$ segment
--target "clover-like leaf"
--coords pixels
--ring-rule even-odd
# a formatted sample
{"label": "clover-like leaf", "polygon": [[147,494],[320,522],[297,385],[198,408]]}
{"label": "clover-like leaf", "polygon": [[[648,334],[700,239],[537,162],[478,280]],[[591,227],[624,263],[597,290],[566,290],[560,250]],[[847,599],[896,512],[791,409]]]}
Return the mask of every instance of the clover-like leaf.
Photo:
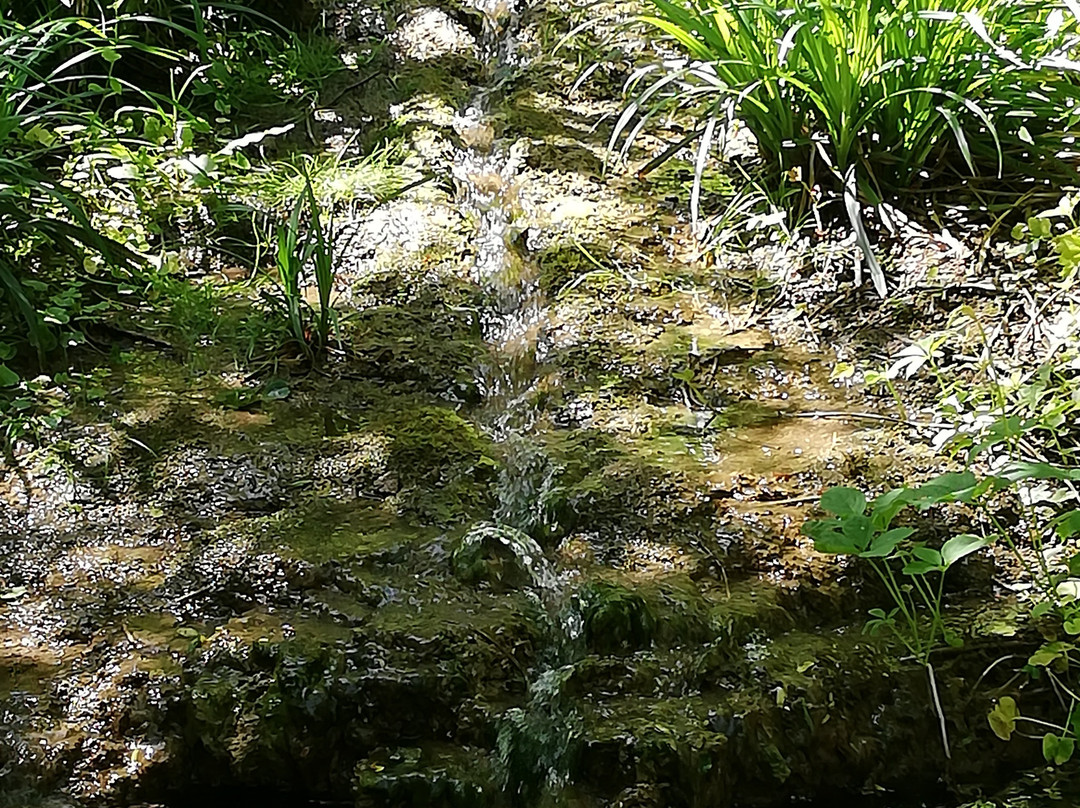
{"label": "clover-like leaf", "polygon": [[1073,756],[1075,749],[1075,739],[1048,733],[1043,738],[1042,747],[1043,755],[1047,762],[1059,766],[1068,762]]}
{"label": "clover-like leaf", "polygon": [[1047,667],[1059,660],[1067,659],[1070,651],[1075,650],[1075,646],[1069,643],[1057,641],[1045,644],[1029,657],[1028,664],[1035,667]]}
{"label": "clover-like leaf", "polygon": [[940,552],[920,544],[911,549],[911,559],[905,565],[902,572],[906,575],[923,575],[935,571],[941,571],[945,570]]}
{"label": "clover-like leaf", "polygon": [[1019,716],[1019,712],[1015,701],[1012,697],[1003,696],[987,716],[988,722],[993,732],[1003,740],[1008,741],[1015,730],[1016,721]]}

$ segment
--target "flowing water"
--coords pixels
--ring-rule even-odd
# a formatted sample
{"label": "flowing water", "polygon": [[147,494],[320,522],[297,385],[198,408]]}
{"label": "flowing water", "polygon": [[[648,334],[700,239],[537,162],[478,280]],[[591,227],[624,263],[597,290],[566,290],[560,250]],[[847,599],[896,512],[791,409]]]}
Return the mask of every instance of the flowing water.
{"label": "flowing water", "polygon": [[560,704],[560,689],[571,673],[568,656],[574,653],[582,632],[582,620],[569,599],[573,584],[568,576],[557,573],[532,535],[545,526],[542,502],[547,489],[554,484],[551,465],[535,433],[544,426],[534,400],[539,383],[558,385],[556,371],[544,361],[551,348],[549,333],[552,315],[539,282],[540,269],[527,253],[519,248],[521,233],[514,225],[521,212],[517,197],[521,158],[506,145],[490,137],[489,101],[521,66],[515,39],[522,15],[529,12],[523,0],[479,0],[476,7],[486,16],[482,49],[488,81],[460,117],[459,132],[466,145],[453,170],[462,187],[462,203],[477,222],[476,280],[489,291],[497,307],[484,321],[484,337],[490,348],[490,359],[481,365],[480,389],[485,393],[480,422],[501,445],[503,465],[496,488],[495,526],[479,526],[466,537],[466,541],[494,533],[529,572],[549,625],[548,648],[538,653],[539,665],[530,674],[524,707],[511,710],[502,721],[498,745],[507,763],[503,788],[516,799],[535,798],[539,787],[555,800],[568,778],[566,753],[575,732],[574,715]]}

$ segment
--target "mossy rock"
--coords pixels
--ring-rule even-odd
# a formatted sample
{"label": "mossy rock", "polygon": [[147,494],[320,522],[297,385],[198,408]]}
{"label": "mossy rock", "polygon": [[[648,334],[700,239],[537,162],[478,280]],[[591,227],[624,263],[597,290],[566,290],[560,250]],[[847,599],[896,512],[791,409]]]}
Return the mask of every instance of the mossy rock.
{"label": "mossy rock", "polygon": [[617,584],[600,581],[594,581],[585,585],[576,595],[583,622],[585,644],[591,651],[602,654],[623,653],[651,646],[657,630],[656,617],[652,607],[640,594]]}
{"label": "mossy rock", "polygon": [[530,585],[549,586],[554,584],[554,575],[539,546],[530,536],[514,528],[492,525],[480,525],[467,533],[452,553],[452,564],[456,575],[465,582],[475,584],[484,582],[498,591],[523,588]]}
{"label": "mossy rock", "polygon": [[395,392],[445,396],[450,395],[467,402],[478,402],[481,397],[478,386],[476,368],[485,351],[477,312],[482,303],[482,292],[475,287],[452,279],[414,283],[402,273],[382,273],[367,280],[353,291],[358,299],[370,299],[372,304],[358,311],[350,320],[349,338],[352,344],[351,370],[357,374],[381,381]]}
{"label": "mossy rock", "polygon": [[429,806],[433,808],[494,808],[504,804],[490,756],[484,750],[443,745],[425,747],[403,747],[380,750],[357,765],[354,780],[357,808],[390,808],[394,806]]}
{"label": "mossy rock", "polygon": [[398,490],[394,497],[401,513],[410,514],[434,524],[453,524],[475,516],[491,507],[489,485],[499,466],[490,443],[474,425],[450,408],[423,404],[409,405],[406,401],[388,401],[386,408],[370,414],[365,420],[367,431],[380,435],[385,444],[387,470],[396,478]]}

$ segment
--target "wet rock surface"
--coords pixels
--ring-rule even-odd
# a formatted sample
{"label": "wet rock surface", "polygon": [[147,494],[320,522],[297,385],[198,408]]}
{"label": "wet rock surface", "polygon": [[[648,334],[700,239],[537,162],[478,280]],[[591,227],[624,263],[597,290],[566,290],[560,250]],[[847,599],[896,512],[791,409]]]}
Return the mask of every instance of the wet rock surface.
{"label": "wet rock surface", "polygon": [[[950,804],[946,784],[992,788],[1039,753],[1020,741],[1001,747],[988,730],[974,682],[993,661],[1011,610],[976,570],[949,606],[968,645],[935,663],[951,736],[962,753],[945,762],[922,668],[902,660],[885,638],[862,635],[862,613],[882,599],[860,570],[824,560],[798,532],[809,501],[830,483],[882,486],[901,464],[917,468],[926,452],[878,421],[800,416],[872,408],[858,393],[828,379],[831,354],[755,324],[756,301],[736,275],[695,260],[688,228],[662,179],[602,174],[619,84],[643,46],[631,33],[602,32],[616,52],[579,91],[570,90],[595,40],[573,40],[553,56],[552,45],[585,13],[566,4],[413,4],[386,14],[342,7],[336,26],[344,37],[389,33],[400,97],[376,82],[343,97],[328,142],[391,100],[423,167],[446,178],[345,225],[358,236],[341,261],[351,358],[290,384],[290,397],[246,409],[229,405],[237,373],[146,353],[116,370],[105,410],[76,411],[73,425],[42,451],[17,450],[0,468],[0,804],[184,805],[242,798],[295,806],[317,800],[362,806],[592,805],[643,806],[781,806],[797,801]],[[591,4],[590,13],[626,16],[625,4]]]}

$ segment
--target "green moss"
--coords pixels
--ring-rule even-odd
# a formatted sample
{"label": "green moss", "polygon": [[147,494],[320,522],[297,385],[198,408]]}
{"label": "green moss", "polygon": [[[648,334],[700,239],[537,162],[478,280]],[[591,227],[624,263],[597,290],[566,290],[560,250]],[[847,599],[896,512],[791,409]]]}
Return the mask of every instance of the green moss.
{"label": "green moss", "polygon": [[577,594],[583,622],[585,643],[594,653],[609,654],[629,651],[650,646],[656,631],[656,617],[647,601],[639,594],[619,585],[600,581],[593,581],[585,585]]}
{"label": "green moss", "polygon": [[[399,547],[417,548],[438,536],[438,530],[419,526],[401,518],[389,508],[365,503],[320,500],[299,513],[293,512],[256,521],[266,543],[297,557],[313,563],[321,563],[332,560],[360,559],[384,553]],[[238,528],[232,524],[230,532]]]}
{"label": "green moss", "polygon": [[604,264],[599,264],[589,256],[608,255],[611,251],[609,246],[600,244],[572,245],[557,244],[542,251],[535,259],[540,269],[539,282],[541,289],[549,296],[554,296],[570,284],[593,272],[597,280],[601,281],[611,273],[616,272],[612,266],[605,269]]}
{"label": "green moss", "polygon": [[529,535],[515,529],[491,525],[482,525],[469,531],[456,546],[452,554],[452,564],[455,574],[465,582],[475,584],[483,582],[497,590],[516,589],[532,584],[536,579],[548,575],[547,563],[543,556],[543,551]]}
{"label": "green moss", "polygon": [[420,747],[401,747],[381,750],[356,766],[354,784],[365,805],[382,806],[421,805],[436,808],[482,808],[503,804],[495,771],[489,754],[484,750],[433,744]]}
{"label": "green moss", "polygon": [[480,434],[475,425],[448,408],[433,406],[406,407],[395,403],[387,410],[371,415],[367,428],[387,438],[387,468],[398,478],[400,489],[396,497],[402,512],[436,524],[461,523],[491,507],[489,485],[498,466],[490,442]]}
{"label": "green moss", "polygon": [[482,339],[477,311],[480,302],[475,286],[449,280],[446,284],[424,283],[414,287],[401,274],[385,273],[369,280],[355,290],[359,297],[369,297],[378,302],[359,311],[351,321],[350,337],[353,351],[352,372],[382,382],[384,394],[390,392],[446,396],[450,394],[462,400],[474,402],[479,400],[476,369],[479,360],[487,350]]}

